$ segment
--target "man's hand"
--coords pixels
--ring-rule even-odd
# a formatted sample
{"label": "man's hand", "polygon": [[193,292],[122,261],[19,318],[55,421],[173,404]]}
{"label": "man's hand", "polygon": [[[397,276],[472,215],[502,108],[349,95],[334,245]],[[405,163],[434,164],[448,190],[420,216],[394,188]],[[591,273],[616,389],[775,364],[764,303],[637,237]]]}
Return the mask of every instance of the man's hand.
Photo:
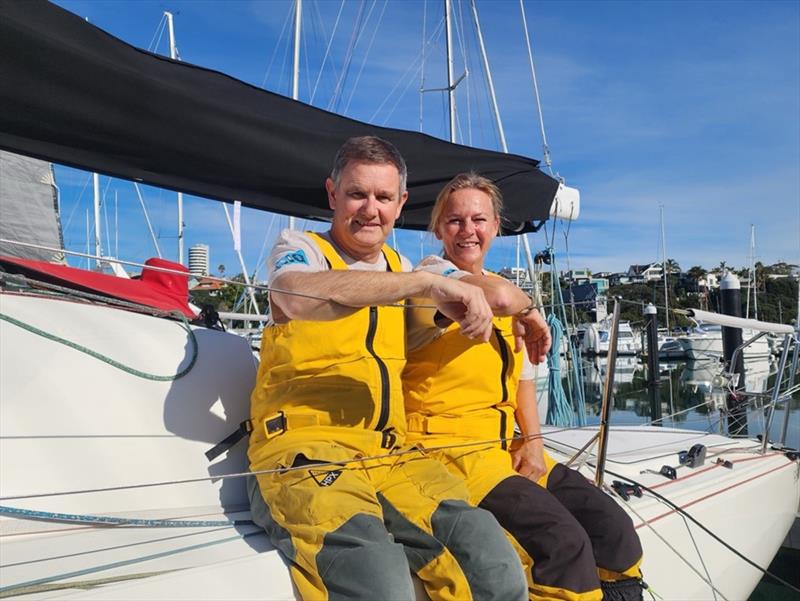
{"label": "man's hand", "polygon": [[532,309],[523,315],[514,315],[512,327],[515,338],[515,351],[518,352],[525,345],[530,361],[535,365],[544,362],[552,343],[550,331],[546,322],[537,309]]}
{"label": "man's hand", "polygon": [[481,288],[457,280],[439,276],[434,276],[429,295],[436,304],[439,311],[447,317],[460,325],[461,333],[471,339],[480,339],[485,342],[489,340],[492,332],[492,311]]}
{"label": "man's hand", "polygon": [[523,476],[535,482],[537,481],[546,473],[547,469],[544,457],[544,449],[542,441],[539,437],[523,441],[517,448],[512,448],[511,452],[513,469]]}

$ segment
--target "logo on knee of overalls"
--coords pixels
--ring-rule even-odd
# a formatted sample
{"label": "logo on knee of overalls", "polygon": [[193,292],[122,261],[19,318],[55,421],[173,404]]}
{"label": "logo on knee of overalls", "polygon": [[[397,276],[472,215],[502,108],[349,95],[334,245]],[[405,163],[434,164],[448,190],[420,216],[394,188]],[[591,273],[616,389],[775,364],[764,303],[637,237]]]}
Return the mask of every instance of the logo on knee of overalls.
{"label": "logo on knee of overalls", "polygon": [[310,474],[315,481],[320,487],[327,487],[332,485],[340,476],[342,472],[341,470],[335,470],[324,472],[316,472],[312,470],[308,470]]}

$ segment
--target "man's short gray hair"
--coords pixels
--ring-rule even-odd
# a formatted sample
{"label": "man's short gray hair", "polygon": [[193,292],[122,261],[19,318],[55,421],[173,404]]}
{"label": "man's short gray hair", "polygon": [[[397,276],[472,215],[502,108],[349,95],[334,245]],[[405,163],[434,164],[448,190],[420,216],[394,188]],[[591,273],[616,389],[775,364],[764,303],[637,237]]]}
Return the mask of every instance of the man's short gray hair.
{"label": "man's short gray hair", "polygon": [[362,136],[349,138],[338,150],[330,176],[334,183],[338,185],[342,172],[351,161],[375,164],[392,164],[397,168],[400,178],[400,192],[401,196],[406,190],[407,178],[407,169],[406,164],[401,154],[391,142],[376,136]]}

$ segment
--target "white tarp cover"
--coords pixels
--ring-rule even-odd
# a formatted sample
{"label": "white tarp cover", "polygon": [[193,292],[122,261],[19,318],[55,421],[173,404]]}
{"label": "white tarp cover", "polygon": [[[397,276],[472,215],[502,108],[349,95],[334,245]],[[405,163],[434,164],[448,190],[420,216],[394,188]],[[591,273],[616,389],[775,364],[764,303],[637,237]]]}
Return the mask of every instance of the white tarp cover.
{"label": "white tarp cover", "polygon": [[[55,180],[51,163],[14,154],[6,151],[0,151],[0,239],[36,244],[63,250],[63,239],[58,208]],[[54,262],[64,262],[63,252],[54,252],[0,242],[0,255],[17,257]]]}

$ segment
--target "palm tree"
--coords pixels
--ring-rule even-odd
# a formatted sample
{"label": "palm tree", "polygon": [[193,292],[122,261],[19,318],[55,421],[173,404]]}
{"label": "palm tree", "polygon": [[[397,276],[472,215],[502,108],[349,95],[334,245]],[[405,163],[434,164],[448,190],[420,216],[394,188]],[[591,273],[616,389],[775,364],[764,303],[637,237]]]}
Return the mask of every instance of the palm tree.
{"label": "palm tree", "polygon": [[697,265],[692,267],[687,271],[687,275],[696,282],[704,277],[708,272],[701,266]]}
{"label": "palm tree", "polygon": [[676,274],[680,274],[681,270],[680,266],[676,260],[672,259],[667,259],[666,263],[667,273],[670,275]]}

